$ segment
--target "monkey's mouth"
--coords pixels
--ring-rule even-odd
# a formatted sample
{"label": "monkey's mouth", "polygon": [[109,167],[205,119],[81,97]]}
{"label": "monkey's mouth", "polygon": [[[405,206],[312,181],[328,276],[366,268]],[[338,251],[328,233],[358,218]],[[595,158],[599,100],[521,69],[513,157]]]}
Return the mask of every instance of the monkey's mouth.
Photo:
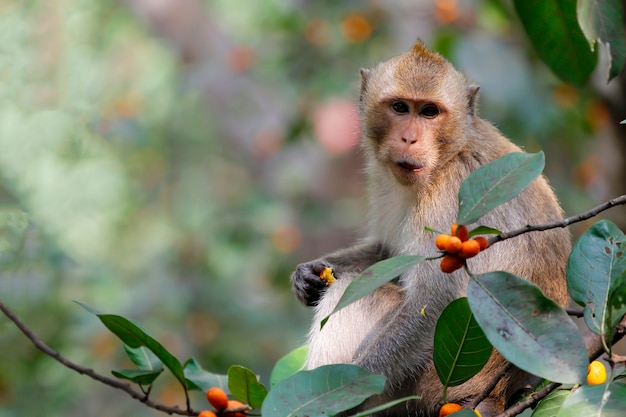
{"label": "monkey's mouth", "polygon": [[395,163],[398,167],[405,171],[413,173],[417,173],[423,170],[424,169],[424,165],[422,164],[405,161],[399,161]]}

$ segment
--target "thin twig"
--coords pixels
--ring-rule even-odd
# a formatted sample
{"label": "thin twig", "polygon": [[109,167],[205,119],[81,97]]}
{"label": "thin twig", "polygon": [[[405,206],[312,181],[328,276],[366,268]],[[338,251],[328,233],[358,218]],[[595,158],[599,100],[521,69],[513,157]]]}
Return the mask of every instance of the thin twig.
{"label": "thin twig", "polygon": [[513,365],[509,362],[507,363],[482,391],[472,402],[470,405],[470,408],[475,409],[482,401],[486,399],[496,386],[501,379],[512,369]]}
{"label": "thin twig", "polygon": [[175,414],[189,416],[197,416],[198,412],[190,409],[183,410],[176,406],[172,407],[157,403],[151,400],[143,393],[135,390],[128,384],[112,378],[99,374],[93,370],[74,363],[64,357],[59,353],[48,346],[25,325],[1,300],[0,302],[0,310],[8,319],[12,321],[21,332],[31,341],[34,346],[45,354],[53,358],[64,366],[81,374],[86,375],[93,379],[111,387],[124,391],[131,397],[143,403],[149,407],[166,413],[170,415]]}
{"label": "thin twig", "polygon": [[536,231],[542,231],[557,228],[563,228],[575,223],[583,221],[595,216],[604,211],[613,207],[626,204],[626,194],[601,204],[587,211],[558,221],[537,225],[528,225],[520,229],[494,236],[489,239],[489,246],[497,242],[512,238],[525,233]]}
{"label": "thin twig", "polygon": [[518,402],[514,405],[506,410],[502,413],[495,417],[510,417],[515,416],[521,413],[528,408],[533,407],[541,400],[561,385],[562,384],[556,383],[550,383],[539,391],[531,395],[527,400]]}

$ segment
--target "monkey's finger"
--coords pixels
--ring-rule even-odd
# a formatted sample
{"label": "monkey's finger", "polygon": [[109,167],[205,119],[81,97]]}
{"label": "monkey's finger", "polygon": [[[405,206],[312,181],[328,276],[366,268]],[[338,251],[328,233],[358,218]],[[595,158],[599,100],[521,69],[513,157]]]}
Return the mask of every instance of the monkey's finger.
{"label": "monkey's finger", "polygon": [[327,283],[323,279],[316,275],[310,274],[301,275],[293,280],[293,285],[296,292],[305,293],[319,293],[326,287]]}
{"label": "monkey's finger", "polygon": [[326,287],[326,282],[318,276],[311,274],[305,274],[307,275],[294,276],[293,283],[293,290],[299,300],[309,306],[317,304],[322,293]]}
{"label": "monkey's finger", "polygon": [[298,265],[296,272],[304,275],[310,274],[315,275],[319,277],[324,269],[331,266],[324,262],[318,261],[313,261]]}

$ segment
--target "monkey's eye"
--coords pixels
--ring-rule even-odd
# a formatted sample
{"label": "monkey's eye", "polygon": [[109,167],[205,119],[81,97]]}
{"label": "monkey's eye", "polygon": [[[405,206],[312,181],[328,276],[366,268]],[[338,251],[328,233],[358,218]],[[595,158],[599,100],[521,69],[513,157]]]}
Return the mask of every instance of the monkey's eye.
{"label": "monkey's eye", "polygon": [[402,114],[409,113],[409,108],[408,104],[402,101],[394,101],[391,106],[395,113]]}
{"label": "monkey's eye", "polygon": [[428,118],[432,118],[436,117],[439,113],[439,111],[438,107],[432,104],[428,104],[430,105],[426,105],[421,109],[420,114],[421,115]]}

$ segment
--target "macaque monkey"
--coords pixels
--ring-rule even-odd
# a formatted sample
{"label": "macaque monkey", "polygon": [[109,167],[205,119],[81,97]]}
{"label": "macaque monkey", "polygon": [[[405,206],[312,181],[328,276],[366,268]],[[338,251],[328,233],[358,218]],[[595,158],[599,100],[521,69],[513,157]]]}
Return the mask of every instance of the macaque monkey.
{"label": "macaque monkey", "polygon": [[[434,234],[423,229],[449,230],[456,217],[460,184],[472,171],[508,153],[522,151],[488,122],[477,116],[478,86],[472,84],[446,60],[417,41],[411,50],[371,69],[361,71],[360,111],[362,125],[361,148],[365,156],[368,185],[368,225],[366,237],[357,245],[298,266],[291,279],[296,297],[307,306],[314,306],[315,314],[309,336],[310,349],[306,363],[308,369],[332,363],[351,363],[385,376],[387,381],[384,393],[368,400],[360,410],[406,395],[421,395],[423,399],[402,404],[378,415],[391,416],[436,416],[442,403],[442,388],[432,362],[434,326],[443,308],[454,299],[465,296],[469,277],[462,269],[450,274],[441,273],[438,261],[426,261],[362,299],[332,315],[321,331],[319,322],[331,313],[349,283],[362,271],[376,262],[397,255],[437,256]],[[474,273],[502,270],[527,278],[541,287],[545,294],[563,306],[567,304],[568,298],[564,276],[570,245],[570,236],[564,228],[528,234],[500,242],[466,262]],[[540,177],[517,197],[482,217],[477,223],[505,231],[513,230],[531,224],[551,222],[562,218],[562,210],[545,178]],[[486,367],[476,376],[462,385],[448,389],[448,401],[468,405],[485,387],[507,362],[495,352]],[[511,396],[524,385],[528,375],[513,367],[501,380],[492,394],[477,407],[484,417],[495,415],[503,410]],[[337,280],[329,287],[319,276],[325,266],[332,267]]]}

